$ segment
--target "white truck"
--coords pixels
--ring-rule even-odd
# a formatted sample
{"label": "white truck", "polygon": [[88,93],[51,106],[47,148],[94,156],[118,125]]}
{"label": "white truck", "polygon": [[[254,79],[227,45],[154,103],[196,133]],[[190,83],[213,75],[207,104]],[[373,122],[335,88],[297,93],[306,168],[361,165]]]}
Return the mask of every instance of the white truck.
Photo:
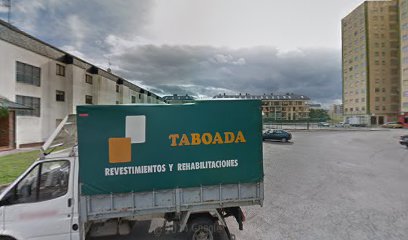
{"label": "white truck", "polygon": [[353,116],[351,117],[347,117],[345,123],[346,123],[353,127],[367,127],[368,124],[367,121],[366,117],[362,116]]}
{"label": "white truck", "polygon": [[[119,106],[100,107],[94,106],[78,112],[79,117],[71,115],[65,118],[42,148],[43,155],[19,177],[0,193],[0,240],[20,240],[27,239],[56,240],[60,239],[83,240],[89,237],[129,234],[135,221],[161,216],[176,230],[188,234],[190,239],[213,239],[214,225],[225,229],[227,236],[231,237],[224,218],[230,216],[235,216],[241,230],[244,217],[240,207],[251,205],[263,205],[263,178],[262,155],[261,125],[242,129],[242,134],[253,127],[259,132],[245,135],[244,144],[242,139],[235,144],[241,148],[251,141],[255,141],[256,162],[248,163],[258,165],[260,177],[252,181],[245,181],[245,176],[242,176],[242,182],[220,182],[216,184],[206,184],[202,177],[203,185],[194,186],[183,185],[177,180],[186,181],[181,174],[187,172],[186,166],[205,166],[195,163],[191,164],[175,163],[180,169],[165,173],[175,182],[173,186],[147,190],[148,183],[140,182],[147,188],[140,191],[131,185],[141,177],[153,178],[162,184],[166,182],[166,175],[149,172],[149,166],[140,167],[148,172],[131,174],[131,169],[139,169],[139,166],[130,166],[130,163],[111,163],[118,167],[108,168],[101,166],[102,180],[107,184],[100,184],[96,178],[87,181],[85,175],[98,174],[99,165],[92,163],[91,169],[86,169],[86,165],[91,161],[99,161],[106,165],[103,160],[80,157],[78,148],[93,148],[90,153],[104,152],[106,147],[95,148],[91,143],[76,144],[77,134],[81,134],[81,130],[76,130],[76,122],[81,116],[85,118],[96,116],[98,111],[104,116],[99,123],[106,123],[109,114],[116,116],[114,111],[123,111]],[[160,116],[155,114],[173,110],[170,106],[145,106],[127,106],[127,110],[132,111],[136,108],[138,116],[143,113],[148,126],[145,130],[145,142],[152,141],[151,136],[165,131],[149,121]],[[228,161],[213,162],[220,168],[196,170],[193,175],[218,173],[235,174],[239,166],[227,168]],[[82,136],[92,141],[109,130],[85,126],[92,136]],[[250,171],[245,164],[246,160],[235,154],[236,159],[229,164],[242,164],[244,171]],[[178,106],[176,111],[184,118],[183,114],[190,114],[182,106]],[[170,151],[176,151],[172,144],[177,137],[171,137],[168,141]],[[138,156],[144,151],[139,143],[136,147]],[[90,189],[97,192],[87,194],[85,190],[86,183]],[[257,103],[255,113],[260,115],[260,104]],[[131,191],[117,190],[121,187],[133,189]],[[215,106],[211,102],[208,114]],[[131,126],[131,128],[140,130],[141,126]],[[186,147],[187,152],[191,153],[190,145]],[[201,122],[201,126],[214,127]],[[241,104],[231,103],[235,106],[241,108]],[[202,147],[217,147],[210,144]],[[226,116],[231,117],[231,113],[227,111]],[[163,166],[168,170],[168,162]],[[117,157],[124,155],[122,150]],[[221,151],[225,146],[218,146]],[[182,141],[176,145],[181,147]],[[108,190],[110,183],[113,188]],[[202,114],[204,109],[198,109]],[[210,137],[201,139],[206,141]],[[127,176],[123,169],[127,169]],[[109,152],[111,158],[115,157]],[[115,117],[115,122],[120,125]],[[156,153],[161,148],[156,148]],[[62,145],[66,148],[61,150]],[[194,172],[190,169],[189,174]]]}

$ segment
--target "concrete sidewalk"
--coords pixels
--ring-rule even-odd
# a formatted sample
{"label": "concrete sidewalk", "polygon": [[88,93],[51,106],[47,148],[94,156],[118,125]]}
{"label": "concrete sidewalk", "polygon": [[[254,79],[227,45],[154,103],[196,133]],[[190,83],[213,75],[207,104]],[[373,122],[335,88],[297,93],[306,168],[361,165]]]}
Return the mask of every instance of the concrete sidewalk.
{"label": "concrete sidewalk", "polygon": [[37,150],[41,149],[39,148],[41,147],[37,147],[35,148],[31,148],[15,149],[3,151],[0,151],[0,157],[12,154],[26,152]]}

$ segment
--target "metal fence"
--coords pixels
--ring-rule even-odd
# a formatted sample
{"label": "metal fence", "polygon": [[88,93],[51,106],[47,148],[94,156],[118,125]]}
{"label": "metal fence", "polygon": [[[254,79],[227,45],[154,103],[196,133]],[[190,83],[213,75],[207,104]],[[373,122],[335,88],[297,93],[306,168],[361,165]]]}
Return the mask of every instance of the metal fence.
{"label": "metal fence", "polygon": [[264,123],[263,126],[264,129],[278,129],[303,130],[318,129],[325,128],[329,128],[327,127],[319,126],[319,124],[317,123],[303,122],[287,123],[289,122],[285,123]]}

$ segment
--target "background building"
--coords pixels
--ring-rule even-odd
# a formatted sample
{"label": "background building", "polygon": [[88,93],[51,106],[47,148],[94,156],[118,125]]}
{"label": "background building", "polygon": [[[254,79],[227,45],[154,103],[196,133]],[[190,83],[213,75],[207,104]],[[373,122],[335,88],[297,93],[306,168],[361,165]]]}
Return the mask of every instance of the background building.
{"label": "background building", "polygon": [[335,104],[331,105],[329,110],[328,113],[328,114],[333,122],[341,122],[343,119],[343,105],[341,104]]}
{"label": "background building", "polygon": [[360,5],[342,20],[342,37],[343,95],[344,113],[346,120],[349,118],[358,119],[360,123],[375,125],[390,121],[396,121],[400,112],[400,66],[399,27],[398,2],[395,0],[391,1],[367,1]]}
{"label": "background building", "polygon": [[276,95],[272,94],[268,95],[254,95],[246,94],[232,95],[220,94],[214,97],[216,99],[222,98],[243,99],[258,99],[262,100],[262,110],[265,118],[268,118],[272,120],[298,120],[307,119],[309,115],[309,108],[308,101],[311,99],[303,95],[288,94],[282,95]]}
{"label": "background building", "polygon": [[162,103],[162,98],[110,72],[106,71],[35,38],[7,23],[0,20],[0,97],[9,101],[18,103],[32,108],[28,110],[16,110],[16,117],[9,117],[9,124],[15,131],[13,143],[8,142],[9,146],[23,147],[41,143],[50,135],[57,125],[67,114],[75,113],[77,105],[88,104],[115,104],[138,103]]}
{"label": "background building", "polygon": [[407,115],[408,119],[408,0],[400,0],[399,3],[400,21],[401,51],[401,107],[400,105],[401,110],[401,114]]}
{"label": "background building", "polygon": [[180,95],[174,94],[170,96],[164,96],[163,99],[166,103],[172,104],[176,104],[191,103],[195,101],[194,97],[187,95],[189,94],[184,95]]}

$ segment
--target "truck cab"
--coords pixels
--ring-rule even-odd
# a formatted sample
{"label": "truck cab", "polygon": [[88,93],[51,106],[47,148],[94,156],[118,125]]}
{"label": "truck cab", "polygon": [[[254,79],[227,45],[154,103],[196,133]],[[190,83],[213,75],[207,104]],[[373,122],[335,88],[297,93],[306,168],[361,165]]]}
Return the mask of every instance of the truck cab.
{"label": "truck cab", "polygon": [[77,204],[74,204],[74,199],[78,199],[77,180],[78,171],[76,161],[76,157],[69,157],[69,151],[66,150],[61,152],[50,155],[43,159],[37,161],[33,164],[17,179],[4,190],[0,195],[0,237],[8,237],[11,239],[41,239],[45,240],[50,239],[79,239],[79,226],[78,209]]}
{"label": "truck cab", "polygon": [[23,173],[19,177],[0,193],[0,239],[39,239],[44,240],[53,239],[80,239],[79,209],[78,204],[79,195],[78,190],[78,158],[76,152],[76,115],[67,115],[44,144],[41,148],[41,153],[38,159]]}

